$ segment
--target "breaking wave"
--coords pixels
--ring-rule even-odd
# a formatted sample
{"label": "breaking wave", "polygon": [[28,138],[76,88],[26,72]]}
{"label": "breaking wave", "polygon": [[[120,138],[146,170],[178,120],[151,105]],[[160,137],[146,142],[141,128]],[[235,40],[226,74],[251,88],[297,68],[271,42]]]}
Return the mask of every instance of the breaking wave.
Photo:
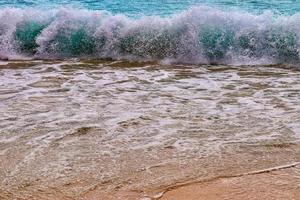
{"label": "breaking wave", "polygon": [[298,63],[300,58],[299,52],[300,48],[300,14],[295,14],[291,16],[281,16],[268,12],[258,15],[240,11],[224,11],[207,7],[195,7],[181,13],[164,18],[157,16],[147,16],[136,19],[127,17],[123,15],[114,15],[108,12],[69,8],[63,8],[51,10],[41,10],[30,8],[4,8],[0,10],[0,59],[17,59],[25,57],[34,59],[81,58],[104,58],[138,60],[166,60],[173,62],[198,64],[203,63],[234,64],[242,63],[251,64],[292,63]]}

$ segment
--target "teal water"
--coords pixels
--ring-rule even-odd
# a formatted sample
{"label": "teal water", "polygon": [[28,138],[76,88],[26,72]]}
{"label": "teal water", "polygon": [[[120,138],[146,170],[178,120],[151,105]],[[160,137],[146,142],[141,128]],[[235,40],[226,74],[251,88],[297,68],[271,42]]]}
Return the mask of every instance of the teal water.
{"label": "teal water", "polygon": [[256,64],[299,63],[300,57],[300,1],[232,1],[208,1],[200,0],[180,1],[170,0],[160,1],[156,0],[148,1],[137,0],[133,1],[127,1],[123,0],[117,1],[106,0],[102,1],[89,0],[83,1],[50,1],[44,0],[24,1],[0,1],[0,58],[5,59],[37,58],[42,59],[73,58],[101,58],[124,59],[139,61],[144,60],[159,60],[170,62],[199,64],[206,63],[238,64]]}
{"label": "teal water", "polygon": [[131,16],[154,15],[159,15],[164,16],[178,12],[179,12],[193,6],[203,6],[203,5],[227,9],[238,8],[252,12],[259,13],[266,11],[271,11],[282,14],[294,14],[300,11],[300,1],[296,0],[243,0],[244,1],[236,0],[120,0],[116,1],[110,0],[49,0],[16,0],[10,1],[1,1],[0,6],[3,7],[42,7],[50,8],[62,6],[72,6],[95,10],[106,10],[115,13],[122,13]]}

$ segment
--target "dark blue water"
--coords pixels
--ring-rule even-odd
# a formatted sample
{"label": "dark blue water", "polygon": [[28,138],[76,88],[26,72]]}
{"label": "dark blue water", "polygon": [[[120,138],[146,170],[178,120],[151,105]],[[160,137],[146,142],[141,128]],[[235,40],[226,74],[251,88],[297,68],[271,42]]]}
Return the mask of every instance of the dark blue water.
{"label": "dark blue water", "polygon": [[73,58],[87,57],[92,58],[105,58],[139,60],[161,60],[170,62],[191,63],[257,64],[272,63],[299,63],[300,38],[300,1],[250,1],[222,0],[224,1],[185,0],[181,1],[171,0],[160,1],[156,0],[144,1],[140,0],[130,1],[121,0],[117,1],[107,0],[101,1],[89,0],[67,1],[58,1],[38,0],[32,1],[20,0],[18,1],[0,1],[0,58],[5,59],[34,58],[42,59]]}

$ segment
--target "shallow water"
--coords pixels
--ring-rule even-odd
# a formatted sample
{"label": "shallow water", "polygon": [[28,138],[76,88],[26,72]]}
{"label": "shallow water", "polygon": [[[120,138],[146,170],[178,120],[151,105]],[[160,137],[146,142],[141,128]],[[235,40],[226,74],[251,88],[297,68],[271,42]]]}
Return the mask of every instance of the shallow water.
{"label": "shallow water", "polygon": [[[178,65],[166,65],[156,62],[139,63],[126,61],[90,60],[38,61],[9,61],[0,63],[0,198],[5,199],[21,198],[44,199],[73,199],[84,198],[93,193],[120,197],[120,192],[128,192],[140,197],[150,196],[159,193],[171,185],[196,180],[206,180],[217,177],[224,177],[294,163],[300,161],[300,102],[300,71],[298,67],[276,65],[268,66]],[[292,175],[288,177],[290,186],[297,186],[300,178]]]}

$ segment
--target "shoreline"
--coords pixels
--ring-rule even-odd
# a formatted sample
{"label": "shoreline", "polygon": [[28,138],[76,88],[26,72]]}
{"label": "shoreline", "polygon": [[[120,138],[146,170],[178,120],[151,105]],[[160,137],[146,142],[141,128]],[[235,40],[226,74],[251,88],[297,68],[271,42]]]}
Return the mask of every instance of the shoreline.
{"label": "shoreline", "polygon": [[141,191],[120,191],[115,194],[105,196],[105,193],[96,189],[87,194],[80,197],[85,200],[96,200],[101,196],[108,200],[118,199],[135,200],[222,200],[226,199],[237,200],[244,199],[285,200],[293,200],[300,195],[300,180],[295,179],[300,173],[300,161],[288,164],[264,169],[230,176],[216,177],[211,179],[198,181],[194,181],[176,184],[168,187],[159,192],[157,191],[148,192],[152,195],[143,195]]}
{"label": "shoreline", "polygon": [[[275,167],[226,177],[217,177],[211,180],[189,183],[183,185],[170,187],[170,189],[166,190],[159,198],[155,198],[155,200],[202,200],[200,199],[206,200],[237,199],[235,200],[244,199],[258,199],[263,195],[265,199],[282,199],[286,200],[291,199],[296,199],[297,196],[300,196],[300,180],[293,184],[293,178],[285,180],[284,184],[279,180],[284,178],[285,175],[292,174],[298,175],[300,172],[300,162],[296,162],[289,164]],[[284,185],[289,185],[289,188],[281,187]],[[278,190],[275,194],[272,192]],[[267,184],[269,187],[265,188]]]}

